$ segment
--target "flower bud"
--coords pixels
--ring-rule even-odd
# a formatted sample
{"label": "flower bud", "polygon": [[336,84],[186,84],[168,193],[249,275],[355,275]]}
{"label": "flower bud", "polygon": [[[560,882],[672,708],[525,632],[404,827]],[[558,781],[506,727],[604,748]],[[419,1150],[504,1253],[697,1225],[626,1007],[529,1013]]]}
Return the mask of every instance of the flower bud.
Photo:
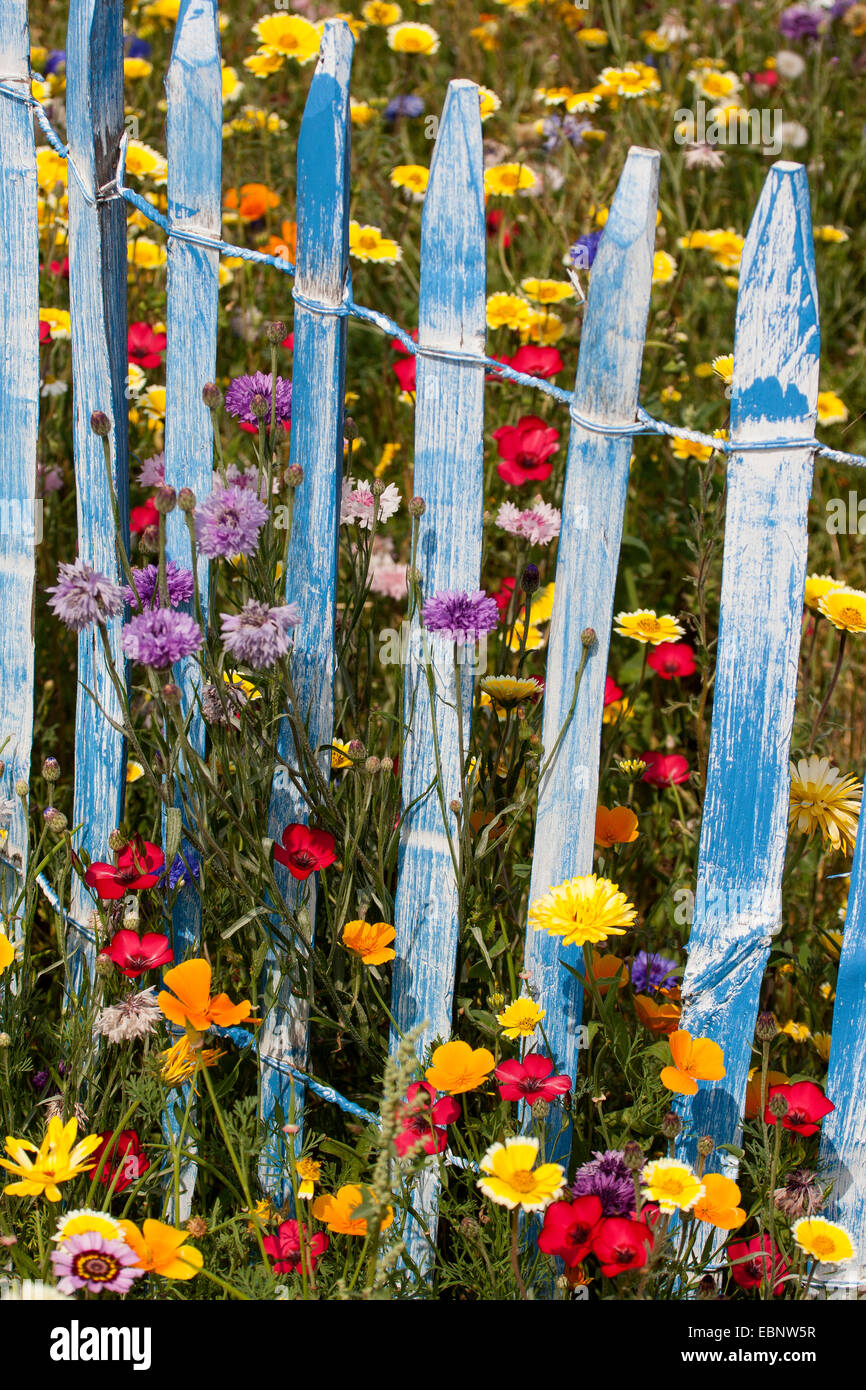
{"label": "flower bud", "polygon": [[166,705],[175,707],[180,705],[182,696],[181,691],[176,683],[169,681],[162,688],[161,694]]}
{"label": "flower bud", "polygon": [[597,638],[597,634],[594,628],[588,627],[580,633],[581,641],[583,647],[588,649],[595,645]]}
{"label": "flower bud", "polygon": [[263,421],[268,417],[269,411],[269,404],[264,395],[257,391],[252,397],[250,403],[250,409],[253,414],[259,421]]}
{"label": "flower bud", "polygon": [[426,512],[426,502],[421,496],[414,496],[407,502],[407,510],[410,516],[415,517],[420,517]]}
{"label": "flower bud", "polygon": [[696,1145],[698,1155],[705,1158],[709,1156],[715,1149],[715,1142],[712,1137],[708,1135],[704,1135],[699,1138]]}
{"label": "flower bud", "polygon": [[769,1012],[762,1012],[757,1016],[755,1033],[756,1039],[761,1043],[767,1043],[772,1041],[775,1037],[778,1031],[777,1023],[773,1014]]}
{"label": "flower bud", "polygon": [[56,783],[61,776],[59,762],[54,757],[49,757],[44,760],[42,767],[42,775],[45,781],[52,783]]}
{"label": "flower bud", "polygon": [[374,496],[381,496],[384,492],[387,486],[382,478],[373,478],[371,485],[371,491]]}
{"label": "flower bud", "polygon": [[202,389],[202,397],[203,401],[208,408],[212,410],[218,409],[221,406],[223,399],[222,393],[219,388],[215,383],[207,383]]}
{"label": "flower bud", "polygon": [[266,335],[269,343],[274,346],[281,344],[287,335],[287,328],[285,323],[279,320],[271,322],[268,326]]}
{"label": "flower bud", "polygon": [[460,800],[455,798],[450,802],[449,807],[452,813],[459,816],[461,812],[462,808]]}
{"label": "flower bud", "polygon": [[381,758],[380,767],[382,774],[389,774],[393,772],[394,766],[393,760],[389,757]]}
{"label": "flower bud", "polygon": [[660,1125],[660,1129],[662,1134],[665,1138],[670,1140],[674,1139],[681,1133],[683,1126],[680,1117],[674,1112],[670,1110],[663,1118]]}
{"label": "flower bud", "polygon": [[460,1229],[465,1238],[474,1241],[478,1241],[481,1237],[482,1232],[478,1221],[474,1217],[466,1216],[460,1220]]}
{"label": "flower bud", "polygon": [[406,571],[406,578],[408,584],[418,583],[419,585],[422,581],[422,573],[419,567],[411,565],[408,565]]}
{"label": "flower bud", "polygon": [[520,580],[520,587],[521,591],[528,595],[536,592],[539,587],[540,581],[540,577],[538,567],[531,563],[525,567]]}
{"label": "flower bud", "polygon": [[27,783],[24,779],[17,779],[14,788],[16,795],[23,799],[29,795],[29,787]]}
{"label": "flower bud", "polygon": [[351,442],[359,437],[359,432],[358,427],[354,419],[347,415],[344,420],[343,429],[344,440]]}
{"label": "flower bud", "polygon": [[374,774],[379,773],[381,765],[379,758],[375,756],[370,756],[365,760],[364,768],[367,773]]}
{"label": "flower bud", "polygon": [[186,1229],[191,1236],[195,1238],[204,1238],[208,1233],[209,1229],[209,1225],[206,1219],[197,1216],[195,1217],[190,1217],[186,1224]]}
{"label": "flower bud", "polygon": [[641,1147],[636,1141],[632,1140],[625,1145],[622,1151],[622,1157],[625,1164],[631,1172],[637,1172],[643,1167],[645,1159],[643,1151]]}
{"label": "flower bud", "polygon": [[196,500],[195,493],[189,487],[182,487],[177,495],[177,505],[181,511],[189,513],[193,512],[196,506]]}
{"label": "flower bud", "polygon": [[153,525],[145,527],[139,535],[138,547],[143,553],[157,554],[159,550],[159,533],[158,526]]}
{"label": "flower bud", "polygon": [[98,436],[105,437],[109,435],[111,430],[111,422],[108,416],[102,411],[95,411],[91,414],[90,421],[91,429]]}
{"label": "flower bud", "polygon": [[177,495],[175,489],[169,486],[163,484],[157,488],[154,497],[154,504],[158,512],[162,515],[167,515],[171,513],[177,504]]}
{"label": "flower bud", "polygon": [[352,739],[348,744],[346,750],[347,756],[354,762],[364,762],[367,756],[367,752],[363,743],[357,739]]}
{"label": "flower bud", "polygon": [[532,1103],[531,1110],[533,1119],[538,1120],[544,1120],[547,1114],[550,1105],[542,1099],[537,1099]]}
{"label": "flower bud", "polygon": [[95,972],[98,978],[107,978],[113,974],[115,970],[115,964],[108,955],[100,954],[96,956],[95,968]]}
{"label": "flower bud", "polygon": [[290,1123],[283,1126],[283,1132],[287,1135],[294,1136],[300,1133],[300,1125]]}
{"label": "flower bud", "polygon": [[[12,1040],[10,1035],[6,1032],[2,1032],[0,1035],[0,1048],[8,1048],[11,1044]],[[8,1244],[8,1240],[4,1240],[4,1244]],[[15,1244],[14,1237],[12,1243]]]}
{"label": "flower bud", "polygon": [[776,1119],[783,1119],[788,1112],[789,1104],[787,1099],[782,1093],[778,1093],[769,1099],[768,1106],[771,1115]]}
{"label": "flower bud", "polygon": [[298,464],[292,464],[286,470],[284,476],[286,485],[296,489],[304,480],[304,471],[302,466]]}
{"label": "flower bud", "polygon": [[126,835],[120,829],[116,829],[109,834],[108,841],[109,848],[114,852],[118,852],[124,849],[128,842]]}
{"label": "flower bud", "polygon": [[47,807],[44,813],[44,819],[50,831],[55,834],[60,835],[67,829],[68,825],[67,817],[55,807]]}

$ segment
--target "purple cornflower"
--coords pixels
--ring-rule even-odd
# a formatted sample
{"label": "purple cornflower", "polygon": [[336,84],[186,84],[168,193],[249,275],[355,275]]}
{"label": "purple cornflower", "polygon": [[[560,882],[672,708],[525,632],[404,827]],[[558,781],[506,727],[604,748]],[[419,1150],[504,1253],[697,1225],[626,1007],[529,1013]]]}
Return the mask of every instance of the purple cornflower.
{"label": "purple cornflower", "polygon": [[[125,586],[124,597],[126,603],[138,609],[161,606],[158,585],[158,566],[151,564],[143,568],[134,568],[132,572],[134,580],[135,592],[131,586]],[[191,599],[194,587],[192,571],[181,568],[173,561],[167,561],[166,574],[169,602],[172,609]]]}
{"label": "purple cornflower", "polygon": [[594,261],[602,234],[602,230],[598,230],[579,237],[569,250],[568,257],[572,265],[578,269],[590,269]]}
{"label": "purple cornflower", "polygon": [[191,615],[170,609],[146,609],[129,620],[123,630],[121,642],[124,653],[133,660],[159,670],[167,668],[183,658],[191,655],[201,647],[203,640],[202,632]]}
{"label": "purple cornflower", "polygon": [[418,117],[424,113],[425,103],[421,97],[413,94],[403,94],[391,99],[387,104],[383,113],[383,120],[391,122],[401,116]]}
{"label": "purple cornflower", "polygon": [[221,614],[221,635],[226,649],[242,662],[257,668],[268,668],[274,665],[275,661],[288,653],[292,644],[288,629],[300,623],[301,613],[296,604],[272,607],[251,598],[236,615]]}
{"label": "purple cornflower", "polygon": [[54,596],[49,601],[49,606],[58,618],[73,631],[81,632],[95,622],[102,624],[121,611],[123,604],[123,590],[106,576],[79,558],[72,563],[59,563],[58,584],[47,591]]}
{"label": "purple cornflower", "polygon": [[138,482],[145,487],[155,487],[163,485],[165,481],[165,456],[163,451],[144,460],[139,471]]}
{"label": "purple cornflower", "polygon": [[268,510],[251,489],[233,485],[215,490],[195,509],[196,532],[199,551],[211,558],[254,554],[258,543],[259,533],[268,519]]}
{"label": "purple cornflower", "polygon": [[826,23],[824,16],[802,6],[792,6],[782,12],[780,16],[778,25],[780,33],[788,40],[816,39]]}
{"label": "purple cornflower", "polygon": [[[244,423],[258,427],[258,420],[251,408],[252,398],[257,395],[263,396],[268,405],[267,426],[272,424],[271,413],[273,386],[271,373],[256,372],[252,375],[244,375],[234,378],[226,391],[225,400],[226,411]],[[292,396],[292,383],[277,375],[276,382],[276,407],[278,419],[285,425],[291,418]]]}
{"label": "purple cornflower", "polygon": [[60,1292],[70,1294],[82,1289],[95,1293],[104,1292],[125,1294],[130,1290],[135,1280],[143,1276],[146,1271],[138,1266],[139,1255],[125,1240],[109,1238],[95,1232],[85,1232],[63,1238],[58,1249],[51,1252],[50,1257],[55,1275],[59,1277],[58,1288]]}
{"label": "purple cornflower", "polygon": [[42,1069],[33,1074],[31,1083],[37,1091],[43,1090],[48,1084],[50,1080],[50,1072],[46,1069]]}
{"label": "purple cornflower", "polygon": [[632,1217],[635,1206],[635,1188],[632,1175],[620,1152],[612,1150],[602,1152],[593,1150],[593,1159],[583,1165],[577,1170],[571,1191],[575,1197],[594,1195],[598,1197],[605,1217],[617,1216]]}
{"label": "purple cornflower", "polygon": [[63,50],[52,50],[49,53],[43,65],[43,75],[48,76],[58,71],[61,66],[65,66],[66,58],[66,52]]}
{"label": "purple cornflower", "polygon": [[544,118],[542,122],[542,133],[545,137],[542,147],[547,151],[554,152],[562,145],[563,141],[568,141],[576,149],[584,144],[584,133],[594,128],[591,121],[576,119],[573,115],[568,114],[564,116],[555,115]]}
{"label": "purple cornflower", "polygon": [[465,645],[477,642],[481,635],[493,630],[498,626],[499,614],[495,600],[488,596],[483,589],[470,594],[441,590],[423,603],[422,620],[428,631],[437,633],[458,645]]}
{"label": "purple cornflower", "polygon": [[638,951],[631,968],[631,980],[635,989],[639,992],[655,991],[672,982],[673,973],[677,967],[677,962],[659,954],[650,955],[644,951]]}
{"label": "purple cornflower", "polygon": [[200,881],[200,869],[198,856],[188,845],[184,844],[183,849],[183,854],[178,853],[171,864],[168,875],[168,885],[172,891],[180,884],[190,882],[190,872],[196,881]]}

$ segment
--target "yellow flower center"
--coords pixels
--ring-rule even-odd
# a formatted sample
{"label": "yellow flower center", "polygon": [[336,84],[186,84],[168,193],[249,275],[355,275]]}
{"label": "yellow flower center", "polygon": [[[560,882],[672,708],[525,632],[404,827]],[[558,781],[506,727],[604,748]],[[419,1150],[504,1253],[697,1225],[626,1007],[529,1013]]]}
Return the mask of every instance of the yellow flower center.
{"label": "yellow flower center", "polygon": [[817,1234],[812,1237],[811,1244],[813,1254],[819,1257],[832,1255],[835,1251],[835,1242],[831,1237],[823,1234]]}
{"label": "yellow flower center", "polygon": [[519,1192],[526,1193],[530,1192],[535,1186],[535,1178],[532,1170],[517,1170],[509,1177],[509,1185]]}
{"label": "yellow flower center", "polygon": [[661,625],[657,618],[646,617],[640,619],[637,625],[640,631],[649,634],[657,633],[660,629]]}
{"label": "yellow flower center", "polygon": [[840,609],[838,615],[841,620],[849,624],[860,624],[863,620],[863,615],[858,609],[850,607]]}

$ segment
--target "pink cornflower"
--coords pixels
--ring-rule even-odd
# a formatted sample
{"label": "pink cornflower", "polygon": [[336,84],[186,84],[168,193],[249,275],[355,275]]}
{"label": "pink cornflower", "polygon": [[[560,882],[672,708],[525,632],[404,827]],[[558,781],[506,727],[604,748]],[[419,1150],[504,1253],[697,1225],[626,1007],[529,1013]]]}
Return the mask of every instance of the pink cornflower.
{"label": "pink cornflower", "polygon": [[497,526],[510,534],[523,538],[531,544],[546,546],[560,534],[561,524],[561,513],[558,509],[536,497],[531,508],[524,510],[507,501],[502,503],[496,518]]}

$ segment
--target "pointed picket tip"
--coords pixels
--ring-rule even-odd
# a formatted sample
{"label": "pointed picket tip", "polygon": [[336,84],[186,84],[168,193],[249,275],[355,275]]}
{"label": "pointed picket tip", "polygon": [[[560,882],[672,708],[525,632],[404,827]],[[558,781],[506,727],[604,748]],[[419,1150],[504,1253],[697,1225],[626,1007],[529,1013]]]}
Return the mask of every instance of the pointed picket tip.
{"label": "pointed picket tip", "polygon": [[737,305],[730,420],[732,439],[748,434],[751,438],[776,436],[786,421],[814,424],[814,401],[817,391],[820,350],[820,324],[808,179],[804,166],[781,160],[770,168],[743,247]]}
{"label": "pointed picket tip", "polygon": [[[345,21],[333,19],[325,23],[318,59],[301,122],[297,150],[297,218],[298,222],[296,284],[303,294],[315,284],[317,296],[324,302],[337,304],[341,300],[348,261],[348,224],[343,207],[349,196],[349,150],[350,146],[349,87],[355,39]],[[333,245],[343,245],[342,265],[332,254]]]}
{"label": "pointed picket tip", "polygon": [[182,0],[176,24],[170,61],[166,78],[166,86],[172,75],[172,70],[181,64],[188,68],[198,68],[209,65],[214,56],[219,57],[218,20],[215,0]]}

